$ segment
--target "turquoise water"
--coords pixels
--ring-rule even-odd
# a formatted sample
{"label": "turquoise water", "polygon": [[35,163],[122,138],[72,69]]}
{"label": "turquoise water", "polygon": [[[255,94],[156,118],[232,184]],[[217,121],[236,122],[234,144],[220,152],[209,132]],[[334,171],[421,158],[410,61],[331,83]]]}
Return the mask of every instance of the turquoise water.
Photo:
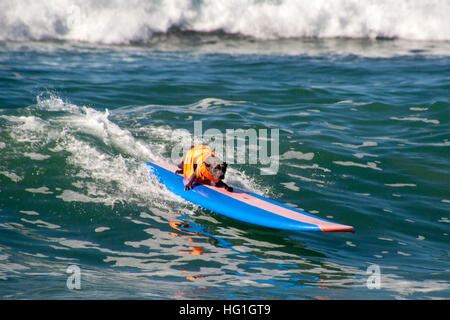
{"label": "turquoise water", "polygon": [[[1,299],[251,299],[449,299],[450,147],[450,60],[449,41],[428,41],[318,38],[258,39],[222,32],[214,33],[184,32],[177,30],[153,36],[149,42],[113,44],[59,39],[7,39],[0,43],[0,294]],[[230,184],[261,194],[333,221],[354,226],[355,234],[286,232],[242,223],[192,205],[166,191],[148,172],[145,161],[171,161],[171,149],[180,141],[172,134],[177,128],[192,132],[198,119],[206,129],[279,129],[279,169],[276,175],[260,175],[261,164],[232,164],[225,180]],[[79,266],[81,289],[69,290],[67,268],[72,265]],[[380,267],[379,288],[368,288],[371,264]]]}

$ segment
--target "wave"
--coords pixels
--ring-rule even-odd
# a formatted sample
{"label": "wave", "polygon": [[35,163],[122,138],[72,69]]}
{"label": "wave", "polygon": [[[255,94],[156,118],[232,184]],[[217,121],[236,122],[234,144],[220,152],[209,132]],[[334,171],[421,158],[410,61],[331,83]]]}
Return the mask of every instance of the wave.
{"label": "wave", "polygon": [[401,1],[379,0],[375,1],[339,0],[250,0],[232,1],[212,0],[208,1],[194,0],[126,0],[61,0],[57,1],[45,0],[38,1],[30,0],[2,0],[0,4],[0,41],[35,41],[46,40],[77,41],[102,44],[116,44],[151,43],[162,39],[158,35],[171,33],[175,30],[184,32],[212,33],[217,32],[265,40],[285,38],[364,38],[375,39],[379,38],[442,41],[450,41],[450,0],[417,0]]}
{"label": "wave", "polygon": [[[0,162],[0,175],[16,183],[29,178],[31,173],[27,170],[13,165],[17,155],[23,155],[22,161],[31,161],[39,164],[43,171],[47,168],[55,166],[64,171],[63,178],[47,175],[47,186],[39,184],[24,190],[31,193],[52,194],[56,192],[55,197],[66,202],[99,203],[113,207],[118,204],[131,204],[164,211],[170,208],[188,213],[193,213],[194,208],[179,197],[168,192],[149,172],[146,162],[172,161],[165,156],[176,138],[172,135],[173,129],[165,125],[160,126],[151,124],[134,128],[122,124],[120,120],[130,115],[123,109],[119,112],[95,109],[70,103],[50,92],[45,92],[36,97],[37,103],[22,110],[18,109],[4,114],[0,111],[0,133],[4,132],[5,141],[0,144],[3,162]],[[270,190],[259,186],[255,180],[241,171],[231,168],[226,180],[253,193],[264,194]],[[150,114],[141,114],[146,120],[150,121]],[[50,181],[58,181],[58,186],[52,186]]]}

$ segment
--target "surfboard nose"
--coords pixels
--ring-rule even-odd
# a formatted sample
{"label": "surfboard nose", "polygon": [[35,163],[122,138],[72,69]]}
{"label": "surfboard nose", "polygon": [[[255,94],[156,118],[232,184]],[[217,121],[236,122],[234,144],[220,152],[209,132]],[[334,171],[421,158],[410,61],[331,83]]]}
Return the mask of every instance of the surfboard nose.
{"label": "surfboard nose", "polygon": [[353,227],[352,226],[342,225],[336,225],[334,226],[329,225],[325,226],[318,226],[321,228],[322,232],[348,232],[353,233],[355,232]]}

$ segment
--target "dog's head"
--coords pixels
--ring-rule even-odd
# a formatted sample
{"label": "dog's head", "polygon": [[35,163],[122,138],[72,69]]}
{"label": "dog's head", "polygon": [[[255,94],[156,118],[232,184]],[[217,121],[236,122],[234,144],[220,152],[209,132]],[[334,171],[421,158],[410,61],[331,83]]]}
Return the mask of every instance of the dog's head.
{"label": "dog's head", "polygon": [[214,179],[219,180],[223,180],[225,177],[225,175],[227,167],[227,163],[222,161],[222,160],[215,156],[208,156],[205,161],[205,165],[207,169],[214,178]]}

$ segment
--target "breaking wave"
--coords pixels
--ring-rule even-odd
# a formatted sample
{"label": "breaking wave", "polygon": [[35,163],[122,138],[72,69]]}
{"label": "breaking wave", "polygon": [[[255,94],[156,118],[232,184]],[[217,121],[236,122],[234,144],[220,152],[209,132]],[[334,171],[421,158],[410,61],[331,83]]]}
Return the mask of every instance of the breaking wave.
{"label": "breaking wave", "polygon": [[160,1],[140,0],[125,1],[115,0],[63,0],[57,1],[5,0],[0,3],[0,41],[23,41],[34,40],[79,41],[88,43],[113,44],[151,43],[161,39],[154,36],[170,33],[187,32],[211,33],[216,32],[251,37],[258,39],[301,38],[379,38],[442,41],[450,41],[450,2],[445,0],[373,1],[339,0],[319,0],[315,1],[301,0],[246,0],[238,1],[164,0]]}

